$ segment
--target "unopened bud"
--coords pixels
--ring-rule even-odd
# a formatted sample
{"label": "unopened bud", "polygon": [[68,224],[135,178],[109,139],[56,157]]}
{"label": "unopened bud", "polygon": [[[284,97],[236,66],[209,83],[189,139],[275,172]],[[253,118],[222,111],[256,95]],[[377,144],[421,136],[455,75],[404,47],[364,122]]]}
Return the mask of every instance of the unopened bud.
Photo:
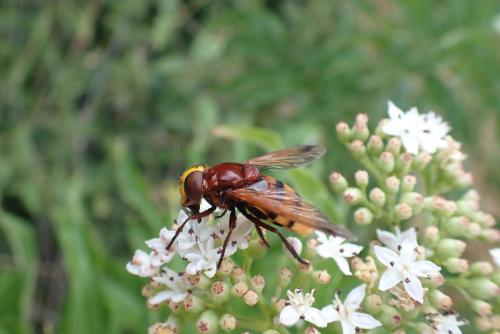
{"label": "unopened bud", "polygon": [[349,146],[349,149],[353,156],[357,158],[359,158],[366,154],[366,150],[365,146],[362,141],[357,139],[358,140],[354,140]]}
{"label": "unopened bud", "polygon": [[243,280],[246,278],[246,274],[242,267],[235,267],[232,272],[231,276],[234,282],[238,282]]}
{"label": "unopened bud", "polygon": [[395,161],[393,153],[389,152],[386,151],[381,154],[377,162],[379,167],[383,172],[387,174],[391,173],[394,169],[395,165]]}
{"label": "unopened bud", "polygon": [[237,322],[236,318],[233,315],[229,314],[225,313],[227,314],[223,314],[219,321],[219,325],[221,328],[223,330],[228,332],[233,330],[236,328]]}
{"label": "unopened bud", "polygon": [[369,182],[369,176],[368,172],[363,170],[360,170],[355,173],[355,179],[356,183],[359,188],[364,189],[366,188]]}
{"label": "unopened bud", "polygon": [[281,287],[287,287],[291,280],[293,275],[292,271],[288,268],[287,267],[283,267],[282,269],[281,267],[279,274],[278,285]]}
{"label": "unopened bud", "polygon": [[430,162],[432,159],[432,155],[426,152],[420,152],[413,160],[413,164],[412,166],[414,170],[419,171],[423,170]]}
{"label": "unopened bud", "polygon": [[367,145],[368,152],[372,155],[377,156],[382,152],[383,148],[383,142],[381,138],[377,135],[371,135],[369,139]]}
{"label": "unopened bud", "polygon": [[367,122],[361,121],[356,120],[356,122],[352,130],[352,138],[361,140],[362,141],[366,141],[370,135],[369,130],[367,124]]}
{"label": "unopened bud", "polygon": [[268,247],[260,237],[256,238],[254,238],[249,241],[249,245],[246,251],[250,257],[254,259],[258,259],[265,255],[266,252]]}
{"label": "unopened bud", "polygon": [[452,299],[448,296],[440,291],[436,289],[433,289],[429,294],[431,302],[435,307],[440,309],[447,310],[451,310],[453,303]]}
{"label": "unopened bud", "polygon": [[218,320],[217,316],[214,311],[209,310],[204,312],[203,312],[197,322],[197,329],[198,333],[209,334],[214,334],[218,332]]}
{"label": "unopened bud", "polygon": [[397,220],[400,221],[409,219],[412,215],[412,208],[406,203],[401,203],[395,206],[395,215]]}
{"label": "unopened bud", "polygon": [[243,299],[246,305],[253,306],[257,304],[259,298],[257,292],[256,292],[253,290],[249,290],[244,294]]}
{"label": "unopened bud", "polygon": [[395,156],[399,155],[401,147],[401,140],[397,137],[392,137],[388,142],[385,150],[391,153]]}
{"label": "unopened bud", "polygon": [[407,192],[402,194],[400,201],[407,204],[412,208],[413,214],[417,214],[422,210],[424,203],[424,197],[420,194],[416,192]]}
{"label": "unopened bud", "polygon": [[343,194],[344,200],[347,203],[351,205],[355,205],[359,203],[362,199],[363,195],[360,189],[358,188],[350,187],[345,190]]}
{"label": "unopened bud", "polygon": [[393,307],[386,305],[382,305],[381,308],[380,312],[378,316],[378,320],[380,320],[386,329],[390,329],[393,330],[401,325],[401,323],[403,319],[400,313],[398,313],[396,309]]}
{"label": "unopened bud", "polygon": [[473,183],[473,178],[472,174],[468,173],[463,173],[456,179],[456,183],[458,187],[465,188],[471,186]]}
{"label": "unopened bud", "polygon": [[396,177],[395,176],[391,176],[386,179],[385,184],[386,191],[391,194],[395,194],[398,192],[400,184],[400,180]]}
{"label": "unopened bud", "polygon": [[380,295],[376,294],[370,294],[365,298],[364,303],[364,307],[369,313],[373,314],[377,314],[380,310],[382,305],[383,305],[383,301]]}
{"label": "unopened bud", "polygon": [[310,326],[305,329],[304,334],[321,334],[321,332],[317,329],[314,327]]}
{"label": "unopened bud", "polygon": [[191,294],[190,294],[184,299],[183,303],[185,311],[189,313],[194,314],[201,312],[204,308],[203,301],[198,297]]}
{"label": "unopened bud", "polygon": [[241,281],[237,282],[232,288],[232,293],[237,296],[242,296],[249,290],[248,286],[245,282]]}
{"label": "unopened bud", "polygon": [[384,206],[386,200],[386,196],[384,192],[379,188],[374,188],[370,191],[369,196],[370,201],[375,205],[375,206],[380,207]]}
{"label": "unopened bud", "polygon": [[345,143],[349,141],[350,140],[351,132],[347,123],[343,122],[339,122],[336,126],[336,130],[338,137],[341,141]]}
{"label": "unopened bud", "polygon": [[492,305],[484,301],[476,299],[472,301],[472,307],[475,312],[482,316],[490,316],[492,313]]}
{"label": "unopened bud", "polygon": [[476,298],[483,300],[487,300],[495,297],[499,295],[500,291],[499,287],[489,279],[481,277],[482,278],[474,278],[469,281],[466,287],[470,295]]}
{"label": "unopened bud", "polygon": [[447,270],[451,272],[452,273],[464,273],[468,271],[469,269],[469,264],[467,260],[466,259],[456,258],[449,258],[443,262],[443,264]]}
{"label": "unopened bud", "polygon": [[466,247],[466,243],[464,241],[455,239],[443,239],[438,242],[436,249],[436,254],[442,259],[454,258],[458,258],[462,254]]}
{"label": "unopened bud", "polygon": [[169,319],[164,323],[160,323],[158,322],[148,328],[148,334],[173,334],[180,333],[180,329],[178,321],[173,317],[169,317]]}
{"label": "unopened bud", "polygon": [[253,289],[259,293],[261,293],[264,288],[266,284],[266,282],[264,276],[261,275],[257,275],[252,278],[252,285]]}
{"label": "unopened bud", "polygon": [[442,225],[447,234],[452,237],[458,237],[466,235],[468,227],[470,223],[469,219],[467,217],[463,216],[455,216],[450,218]]}
{"label": "unopened bud", "polygon": [[343,175],[337,172],[332,172],[329,178],[332,185],[333,190],[337,193],[341,193],[345,191],[348,187],[348,183],[346,179],[345,179]]}
{"label": "unopened bud", "polygon": [[472,263],[470,267],[469,272],[471,275],[480,276],[487,276],[491,275],[494,271],[492,264],[487,261],[478,261],[473,263]]}
{"label": "unopened bud", "polygon": [[402,180],[401,185],[401,191],[404,192],[412,192],[414,191],[417,180],[417,178],[413,175],[405,175]]}
{"label": "unopened bud", "polygon": [[490,228],[488,229],[483,229],[480,236],[481,236],[481,238],[491,243],[495,243],[499,241],[500,241],[500,230],[494,228]]}
{"label": "unopened bud", "polygon": [[443,218],[444,217],[451,217],[457,210],[457,206],[455,202],[447,200],[445,198],[438,196],[437,196],[433,198],[432,205],[433,210],[436,214],[438,216]]}
{"label": "unopened bud", "polygon": [[229,286],[223,281],[219,281],[213,283],[210,290],[211,295],[211,299],[216,303],[218,304],[226,302],[229,299],[230,295]]}
{"label": "unopened bud", "polygon": [[331,280],[331,276],[326,270],[322,270],[320,271],[313,271],[312,274],[314,280],[319,284],[328,284]]}
{"label": "unopened bud", "polygon": [[434,272],[429,275],[428,279],[422,281],[424,285],[432,288],[436,288],[444,284],[445,280],[443,275],[441,273],[437,272]]}
{"label": "unopened bud", "polygon": [[413,160],[413,155],[407,152],[402,154],[397,158],[396,163],[396,170],[400,175],[404,175],[410,172]]}
{"label": "unopened bud", "polygon": [[288,301],[285,299],[278,299],[275,303],[276,310],[279,312],[281,312],[287,305]]}
{"label": "unopened bud", "polygon": [[356,223],[362,225],[366,225],[370,224],[373,220],[373,214],[368,208],[362,207],[355,210],[354,215],[354,219]]}
{"label": "unopened bud", "polygon": [[224,258],[221,263],[218,273],[223,276],[229,276],[232,272],[235,266],[233,261],[229,258]]}
{"label": "unopened bud", "polygon": [[432,225],[425,228],[423,236],[424,238],[424,242],[428,244],[429,246],[433,246],[439,241],[440,237],[440,235],[438,227]]}
{"label": "unopened bud", "polygon": [[173,314],[179,313],[181,310],[181,303],[177,303],[172,301],[169,301],[168,306],[170,310]]}

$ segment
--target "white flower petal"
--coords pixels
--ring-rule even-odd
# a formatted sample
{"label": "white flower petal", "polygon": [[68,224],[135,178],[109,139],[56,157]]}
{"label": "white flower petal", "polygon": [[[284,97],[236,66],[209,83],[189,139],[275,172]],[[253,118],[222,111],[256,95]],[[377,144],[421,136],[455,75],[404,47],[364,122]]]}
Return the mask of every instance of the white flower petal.
{"label": "white flower petal", "polygon": [[400,243],[401,245],[405,243],[407,243],[415,247],[417,246],[417,237],[415,228],[411,228],[401,233],[400,239]]}
{"label": "white flower petal", "polygon": [[340,319],[340,315],[339,314],[333,305],[329,305],[323,308],[322,308],[321,312],[324,319],[329,323],[337,321]]}
{"label": "white flower petal", "polygon": [[425,277],[432,273],[441,271],[441,267],[437,266],[437,265],[430,261],[424,260],[421,261],[418,261],[413,264],[411,270],[412,268],[412,272],[416,275],[420,277]]}
{"label": "white flower petal", "polygon": [[324,258],[328,258],[332,256],[332,251],[330,246],[328,243],[324,243],[319,245],[315,248],[318,255]]}
{"label": "white flower petal", "polygon": [[401,140],[403,145],[407,152],[408,152],[415,155],[418,154],[419,150],[419,142],[417,138],[415,136],[411,135],[406,135],[401,137]]}
{"label": "white flower petal", "polygon": [[351,271],[350,270],[348,261],[343,257],[338,255],[334,255],[336,256],[333,256],[333,259],[336,263],[343,274],[348,276],[352,275]]}
{"label": "white flower petal", "polygon": [[400,119],[404,116],[404,112],[399,108],[391,101],[389,99],[388,104],[388,113],[391,119]]}
{"label": "white flower petal", "polygon": [[178,293],[174,293],[171,298],[172,302],[177,303],[178,303],[182,301],[187,297],[188,293],[186,292],[182,292]]}
{"label": "white flower petal", "polygon": [[387,269],[389,270],[385,271],[380,280],[378,288],[382,291],[385,291],[393,287],[401,282],[402,280],[401,274],[397,271],[393,269]]}
{"label": "white flower petal", "polygon": [[287,305],[289,306],[285,306],[281,312],[279,318],[280,323],[286,326],[290,326],[294,325],[297,321],[299,321],[301,315],[295,307],[291,305]]}
{"label": "white flower petal", "polygon": [[397,240],[396,235],[388,231],[377,229],[376,231],[378,239],[385,245],[389,248],[394,250],[397,246]]}
{"label": "white flower petal", "polygon": [[403,281],[404,288],[405,290],[411,298],[422,304],[423,304],[423,301],[424,291],[421,283],[417,276],[410,274],[406,274]]}
{"label": "white flower petal", "polygon": [[365,296],[366,284],[363,284],[351,290],[347,296],[344,302],[345,306],[351,309],[358,309]]}
{"label": "white flower petal", "polygon": [[382,324],[372,316],[368,314],[356,312],[355,312],[351,315],[350,319],[353,324],[357,327],[364,329],[372,329],[381,326]]}
{"label": "white flower petal", "polygon": [[[297,253],[298,254],[300,255],[303,247],[302,248],[302,243],[299,238],[293,237],[287,237],[286,239]],[[283,245],[283,247],[286,253],[290,255],[289,256],[293,257],[293,256],[289,250]]]}
{"label": "white flower petal", "polygon": [[376,255],[379,261],[388,267],[392,267],[395,263],[399,263],[400,258],[399,257],[396,253],[387,248],[379,246],[375,246],[374,249]]}
{"label": "white flower petal", "polygon": [[327,326],[327,322],[323,316],[323,315],[320,310],[312,307],[310,307],[305,310],[304,315],[304,319],[309,322],[317,326],[322,328]]}
{"label": "white flower petal", "polygon": [[163,302],[171,299],[175,292],[167,290],[158,293],[155,295],[149,298],[148,301],[151,305],[157,305]]}
{"label": "white flower petal", "polygon": [[342,250],[343,248],[342,256],[346,257],[350,257],[354,256],[358,254],[362,251],[363,247],[355,244],[349,243],[345,243],[341,245]]}
{"label": "white flower petal", "polygon": [[345,334],[354,334],[356,333],[355,326],[348,320],[341,319],[342,333]]}
{"label": "white flower petal", "polygon": [[493,248],[495,249],[490,249],[489,252],[493,259],[495,263],[499,268],[500,266],[500,248]]}

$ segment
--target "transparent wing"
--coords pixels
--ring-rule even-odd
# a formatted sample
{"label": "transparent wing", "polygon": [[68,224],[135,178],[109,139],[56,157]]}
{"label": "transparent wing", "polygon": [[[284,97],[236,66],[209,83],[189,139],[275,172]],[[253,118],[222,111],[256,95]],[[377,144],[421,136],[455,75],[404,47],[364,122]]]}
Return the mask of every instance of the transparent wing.
{"label": "transparent wing", "polygon": [[313,145],[304,145],[296,147],[271,152],[261,156],[245,161],[245,163],[261,168],[276,169],[288,169],[307,165],[319,159],[326,151],[324,147]]}
{"label": "transparent wing", "polygon": [[344,237],[348,239],[354,239],[352,234],[345,226],[338,224],[334,224],[317,208],[303,201],[299,195],[291,188],[282,182],[270,177],[265,177],[260,181],[247,187],[232,190],[229,195],[238,202],[243,202],[247,207],[257,209],[269,219],[283,226],[299,232],[307,232],[311,230],[318,230],[330,234]]}

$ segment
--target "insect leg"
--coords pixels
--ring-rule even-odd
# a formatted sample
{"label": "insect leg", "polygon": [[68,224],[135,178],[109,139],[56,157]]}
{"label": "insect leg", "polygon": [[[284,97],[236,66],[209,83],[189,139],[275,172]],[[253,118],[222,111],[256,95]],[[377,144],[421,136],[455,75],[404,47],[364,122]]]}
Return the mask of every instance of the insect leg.
{"label": "insect leg", "polygon": [[299,262],[303,264],[307,265],[310,263],[303,259],[302,259],[285,237],[279,230],[274,227],[264,223],[257,218],[248,213],[244,208],[240,209],[243,215],[250,220],[257,226],[261,227],[269,231],[278,235],[286,247],[295,259]]}
{"label": "insect leg", "polygon": [[226,249],[230,240],[231,235],[236,225],[236,212],[234,208],[232,208],[230,212],[229,226],[228,233],[225,239],[224,240],[222,249],[221,254],[219,260],[217,264],[217,268],[219,268],[221,264],[225,254]]}
{"label": "insect leg", "polygon": [[[258,235],[262,241],[267,247],[268,248],[270,248],[270,246],[266,239],[265,238],[263,234],[263,232],[260,226],[254,223],[254,225],[257,231]],[[247,213],[248,213],[245,208],[244,206],[238,206],[238,208],[243,215],[243,211],[245,211]]]}
{"label": "insect leg", "polygon": [[204,217],[208,216],[216,210],[216,206],[212,206],[212,207],[203,212],[192,214],[186,218],[184,222],[178,227],[175,234],[171,240],[166,248],[168,250],[169,250],[174,242],[180,234],[185,226],[189,220],[197,219],[199,220]]}
{"label": "insect leg", "polygon": [[226,214],[228,210],[226,209],[220,214],[215,216],[216,219],[218,219],[222,217]]}

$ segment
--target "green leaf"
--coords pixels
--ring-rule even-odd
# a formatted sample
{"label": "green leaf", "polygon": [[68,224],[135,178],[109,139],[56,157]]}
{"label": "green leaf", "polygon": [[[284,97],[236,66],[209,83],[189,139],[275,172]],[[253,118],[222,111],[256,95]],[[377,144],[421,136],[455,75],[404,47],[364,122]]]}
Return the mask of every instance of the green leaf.
{"label": "green leaf", "polygon": [[267,151],[277,150],[283,147],[283,143],[281,138],[276,132],[269,130],[261,128],[255,127],[244,127],[227,125],[217,127],[213,130],[213,134],[218,137],[229,139],[233,139],[242,140],[253,144],[257,146],[262,148]]}

